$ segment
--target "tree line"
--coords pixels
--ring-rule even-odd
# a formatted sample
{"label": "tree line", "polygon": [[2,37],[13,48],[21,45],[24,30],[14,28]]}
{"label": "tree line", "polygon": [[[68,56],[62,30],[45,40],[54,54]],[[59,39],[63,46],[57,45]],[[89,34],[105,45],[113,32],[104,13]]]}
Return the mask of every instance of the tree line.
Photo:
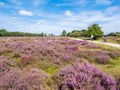
{"label": "tree line", "polygon": [[111,32],[113,33],[109,33],[108,36],[120,37],[120,32]]}
{"label": "tree line", "polygon": [[[93,40],[94,38],[95,40],[101,38],[104,34],[104,33],[101,28],[98,24],[93,24],[89,26],[88,27],[87,29],[79,30],[73,30],[72,32],[68,32],[67,34],[66,30],[63,30],[60,36],[67,37],[65,36],[72,37],[91,37],[92,34],[94,36]],[[37,36],[44,37],[49,36],[53,37],[56,35],[52,33],[51,34],[47,34],[42,32],[43,33],[33,33],[21,32],[15,31],[17,32],[10,32],[5,29],[0,29],[0,37],[3,36]],[[120,37],[120,32],[113,32],[115,33],[110,33],[106,35],[108,36],[115,36]]]}
{"label": "tree line", "polygon": [[[104,33],[101,28],[98,24],[93,24],[89,26],[88,27],[87,29],[79,30],[73,30],[72,32],[68,32],[67,34],[66,30],[63,30],[62,34],[60,35],[62,36],[75,37],[87,37],[85,38],[89,37],[90,38],[92,34],[94,38],[92,39],[96,39],[95,40],[103,37]],[[120,32],[113,32],[108,34],[105,36],[109,36],[120,37]]]}
{"label": "tree line", "polygon": [[104,33],[101,29],[101,27],[97,24],[93,24],[91,25],[86,29],[80,30],[74,30],[71,32],[67,33],[66,30],[63,30],[62,34],[60,35],[62,36],[75,37],[91,37],[92,34],[94,37],[94,39],[98,39],[102,37],[104,34]]}
{"label": "tree line", "polygon": [[33,33],[19,32],[15,31],[17,32],[10,32],[5,29],[0,29],[0,34],[1,38],[3,36],[38,36],[42,37],[51,36],[55,36],[55,35],[51,33],[52,34],[48,34],[44,33],[43,32],[38,34],[39,33]]}

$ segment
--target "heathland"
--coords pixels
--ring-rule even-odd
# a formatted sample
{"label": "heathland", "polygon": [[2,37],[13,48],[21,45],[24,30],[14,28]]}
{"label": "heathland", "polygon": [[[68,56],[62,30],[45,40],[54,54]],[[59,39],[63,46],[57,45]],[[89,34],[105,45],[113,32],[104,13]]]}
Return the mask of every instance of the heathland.
{"label": "heathland", "polygon": [[84,40],[73,40],[66,37],[60,38],[62,37],[1,37],[0,40],[0,90],[119,90],[120,88],[120,49],[104,45],[101,45],[88,42]]}

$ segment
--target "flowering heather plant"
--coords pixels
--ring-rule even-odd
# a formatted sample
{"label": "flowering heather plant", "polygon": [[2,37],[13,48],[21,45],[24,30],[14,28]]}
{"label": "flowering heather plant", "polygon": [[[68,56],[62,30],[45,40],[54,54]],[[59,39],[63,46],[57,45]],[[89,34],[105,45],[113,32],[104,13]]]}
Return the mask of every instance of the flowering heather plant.
{"label": "flowering heather plant", "polygon": [[95,51],[96,55],[108,55],[108,52],[104,50],[97,50]]}
{"label": "flowering heather plant", "polygon": [[16,70],[10,70],[10,71],[6,73],[6,74],[1,77],[0,78],[0,89],[3,90],[11,90],[17,88],[17,83],[20,76],[20,72],[18,70],[14,71]]}
{"label": "flowering heather plant", "polygon": [[22,48],[24,46],[24,42],[22,41],[18,41],[11,43],[11,45],[17,48]]}
{"label": "flowering heather plant", "polygon": [[88,41],[82,40],[80,41],[80,45],[84,46],[85,45],[89,42],[86,42]]}
{"label": "flowering heather plant", "polygon": [[61,83],[58,88],[60,89],[58,90],[68,90],[65,88],[69,88],[71,90],[116,90],[116,84],[117,84],[115,80],[115,79],[110,76],[109,76],[104,73],[98,68],[93,66],[86,62],[85,61],[82,65],[78,63],[73,66],[67,66],[62,69],[59,73],[58,76],[60,80],[61,78]]}
{"label": "flowering heather plant", "polygon": [[84,45],[86,48],[92,49],[101,48],[101,46],[91,43],[88,43]]}
{"label": "flowering heather plant", "polygon": [[109,52],[108,54],[111,58],[115,58],[119,56],[120,55],[116,52]]}
{"label": "flowering heather plant", "polygon": [[54,62],[56,63],[54,64],[60,65],[61,63],[61,62],[60,58],[56,58]]}
{"label": "flowering heather plant", "polygon": [[27,46],[22,48],[24,49],[22,50],[23,54],[28,54],[26,55],[33,54],[35,52],[33,48],[31,47],[33,46],[29,46],[25,45]]}
{"label": "flowering heather plant", "polygon": [[78,50],[78,46],[74,45],[75,46],[70,46],[66,45],[65,49],[76,51],[74,50]]}
{"label": "flowering heather plant", "polygon": [[16,62],[14,60],[10,60],[10,59],[4,56],[0,56],[0,76],[4,75],[6,73],[12,68],[16,66]]}
{"label": "flowering heather plant", "polygon": [[30,64],[33,59],[32,55],[25,55],[21,57],[21,60],[23,63]]}
{"label": "flowering heather plant", "polygon": [[80,41],[76,40],[71,40],[69,43],[74,45],[82,43]]}
{"label": "flowering heather plant", "polygon": [[17,69],[11,70],[3,76],[1,77],[0,78],[0,90],[46,90],[45,87],[44,81],[47,77],[47,75],[42,71],[35,68],[32,69],[28,71],[24,70],[22,71],[18,69],[17,71]]}
{"label": "flowering heather plant", "polygon": [[61,59],[67,61],[68,61],[72,58],[70,54],[66,53],[65,53],[61,55]]}
{"label": "flowering heather plant", "polygon": [[34,63],[35,61],[32,55],[23,55],[23,57],[22,55],[20,59],[17,63],[17,64],[21,69],[28,65],[30,65]]}
{"label": "flowering heather plant", "polygon": [[9,67],[7,64],[8,64],[8,58],[4,57],[5,56],[0,56],[0,76],[1,76],[7,72],[7,70],[8,72],[10,68]]}
{"label": "flowering heather plant", "polygon": [[101,55],[97,55],[96,57],[96,61],[101,64],[105,64],[109,62],[109,58],[110,59],[108,55],[103,55],[105,54]]}
{"label": "flowering heather plant", "polygon": [[36,69],[38,68],[34,68],[32,69],[24,75],[22,76],[21,77],[18,82],[17,87],[19,90],[25,90],[23,89],[30,90],[45,90],[44,86],[45,88],[45,84],[44,81],[47,77],[47,74],[44,74],[46,73],[41,70]]}

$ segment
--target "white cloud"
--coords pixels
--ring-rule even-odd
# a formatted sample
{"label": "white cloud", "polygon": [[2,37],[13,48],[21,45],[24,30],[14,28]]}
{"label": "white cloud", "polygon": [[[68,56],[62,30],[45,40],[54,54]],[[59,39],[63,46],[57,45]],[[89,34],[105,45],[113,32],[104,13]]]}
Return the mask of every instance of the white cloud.
{"label": "white cloud", "polygon": [[32,12],[24,10],[20,10],[19,13],[21,15],[29,16],[33,16],[34,14]]}
{"label": "white cloud", "polygon": [[2,2],[0,2],[0,6],[4,6],[5,4]]}
{"label": "white cloud", "polygon": [[96,2],[97,4],[108,5],[112,3],[112,1],[108,0],[96,0]]}
{"label": "white cloud", "polygon": [[[64,29],[68,31],[66,32],[72,32],[70,31],[77,29],[75,30],[80,30],[85,29],[90,25],[94,23],[98,23],[102,28],[102,30],[106,33],[115,32],[120,31],[119,29],[120,27],[120,15],[119,6],[118,8],[114,7],[110,7],[106,9],[101,11],[97,10],[94,10],[84,11],[72,14],[72,13],[74,13],[69,10],[68,9],[65,13],[65,15],[58,15],[54,14],[42,13],[44,17],[40,17],[36,19],[32,19],[27,21],[27,18],[25,21],[23,18],[19,17],[15,17],[11,18],[11,16],[7,15],[9,16],[0,15],[1,20],[0,21],[0,27],[5,28],[9,30],[15,31],[15,30],[19,31],[28,32],[32,32],[39,33],[44,32],[49,33],[53,33],[57,35],[61,33]],[[112,10],[114,10],[110,16],[109,14],[109,10],[112,8]],[[66,16],[70,16],[71,17],[66,17]],[[117,12],[117,14],[115,13],[113,12]],[[24,9],[23,11],[25,11]],[[34,12],[36,12],[35,10]],[[49,18],[48,16],[49,14]],[[35,14],[36,16],[36,13]]]}
{"label": "white cloud", "polygon": [[69,10],[68,9],[65,13],[66,16],[72,16],[72,12]]}

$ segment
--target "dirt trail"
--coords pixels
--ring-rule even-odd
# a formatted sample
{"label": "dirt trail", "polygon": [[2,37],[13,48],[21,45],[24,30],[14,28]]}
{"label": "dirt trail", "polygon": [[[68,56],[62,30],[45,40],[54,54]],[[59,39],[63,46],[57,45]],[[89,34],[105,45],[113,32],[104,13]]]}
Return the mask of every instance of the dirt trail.
{"label": "dirt trail", "polygon": [[[100,42],[96,41],[87,40],[88,42],[101,44],[110,46],[118,48],[120,48],[120,44],[110,43],[105,42],[107,43],[104,42]],[[71,38],[77,40],[81,40],[83,39]]]}
{"label": "dirt trail", "polygon": [[91,42],[101,44],[112,46],[118,48],[120,48],[120,44],[108,43],[102,42],[92,41],[88,41]]}

